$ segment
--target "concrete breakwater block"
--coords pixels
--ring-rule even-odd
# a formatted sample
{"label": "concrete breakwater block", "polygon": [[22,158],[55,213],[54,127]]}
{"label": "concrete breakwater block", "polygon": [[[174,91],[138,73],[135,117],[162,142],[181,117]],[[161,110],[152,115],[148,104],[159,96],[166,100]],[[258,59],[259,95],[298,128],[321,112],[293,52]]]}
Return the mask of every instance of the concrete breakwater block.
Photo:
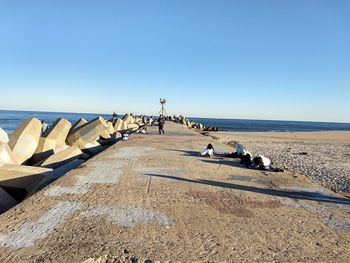
{"label": "concrete breakwater block", "polygon": [[138,117],[135,118],[135,123],[139,125],[145,125],[146,122],[142,119],[144,118]]}
{"label": "concrete breakwater block", "polygon": [[115,124],[114,127],[115,131],[122,131],[122,129],[124,122],[122,119],[118,119]]}
{"label": "concrete breakwater block", "polygon": [[110,139],[112,135],[116,132],[113,126],[113,123],[109,121],[107,121],[107,126],[108,126],[106,130],[105,131],[101,133],[100,137],[103,139]]}
{"label": "concrete breakwater block", "polygon": [[40,138],[37,148],[29,163],[32,164],[36,164],[54,154],[67,148],[68,147],[65,142],[67,136],[70,129],[72,125],[69,121],[62,118],[60,118],[55,121],[55,123],[48,128]]}
{"label": "concrete breakwater block", "polygon": [[111,135],[115,133],[116,131],[113,126],[113,123],[109,121],[107,122],[108,126],[108,133]]}
{"label": "concrete breakwater block", "polygon": [[52,171],[49,175],[45,176],[41,182],[37,184],[38,185],[34,188],[33,188],[31,192],[29,192],[27,196],[34,194],[40,190],[53,182],[64,175],[68,172],[76,168],[82,164],[85,161],[81,159],[76,159],[57,168]]}
{"label": "concrete breakwater block", "polygon": [[88,122],[86,119],[82,118],[80,118],[71,128],[69,132],[69,135],[73,133],[80,127]]}
{"label": "concrete breakwater block", "polygon": [[139,129],[139,125],[135,123],[131,123],[133,124],[128,124],[127,127],[128,131],[129,130],[135,131]]}
{"label": "concrete breakwater block", "polygon": [[42,167],[55,169],[63,165],[76,159],[83,158],[85,158],[86,154],[85,156],[82,151],[77,147],[76,146],[72,146],[60,152],[54,154],[39,164]]}
{"label": "concrete breakwater block", "polygon": [[139,129],[139,125],[136,123],[134,123],[133,118],[134,117],[130,116],[126,118],[126,121],[119,119],[114,126],[115,131],[118,132],[130,130],[134,131],[138,129]]}
{"label": "concrete breakwater block", "polygon": [[53,140],[55,143],[55,149],[58,148],[66,148],[66,144],[65,141],[70,130],[72,126],[72,124],[67,120],[63,118],[59,118],[46,130],[42,136],[43,137],[47,139]]}
{"label": "concrete breakwater block", "polygon": [[122,131],[127,131],[128,129],[128,123],[123,121],[121,128]]}
{"label": "concrete breakwater block", "polygon": [[105,134],[108,133],[108,125],[106,121],[101,117],[98,117],[84,124],[79,127],[74,129],[68,136],[66,140],[67,144],[71,146],[76,146],[80,148],[85,146],[87,143],[91,143],[99,139],[101,135],[109,137]]}
{"label": "concrete breakwater block", "polygon": [[[111,134],[113,134],[114,130],[115,132],[113,125],[111,125],[113,129],[111,131],[110,126],[110,125],[108,121],[106,121],[106,125],[107,125],[105,130],[101,130],[100,134],[100,138],[105,139],[109,139],[111,138]],[[111,132],[113,133],[110,133]]]}
{"label": "concrete breakwater block", "polygon": [[18,189],[24,189],[27,193],[31,191],[39,182],[43,180],[44,177],[49,175],[52,169],[22,165],[14,164],[3,164],[0,168],[0,187],[6,187]]}
{"label": "concrete breakwater block", "polygon": [[15,164],[17,163],[13,155],[11,150],[8,145],[9,144],[0,144],[0,165],[5,164]]}
{"label": "concrete breakwater block", "polygon": [[15,159],[18,164],[25,164],[31,157],[34,153],[38,145],[41,134],[42,125],[39,119],[34,118],[30,118],[21,124],[10,136],[8,144],[12,152]]}
{"label": "concrete breakwater block", "polygon": [[1,128],[0,129],[0,144],[5,144],[9,142],[8,134]]}
{"label": "concrete breakwater block", "polygon": [[135,123],[135,119],[132,115],[128,114],[125,114],[123,118],[122,119],[127,125],[130,124],[131,124]]}
{"label": "concrete breakwater block", "polygon": [[82,152],[91,155],[89,156],[93,156],[103,151],[104,149],[104,148],[99,142],[95,141],[91,143],[88,143],[81,148]]}
{"label": "concrete breakwater block", "polygon": [[1,187],[0,188],[0,214],[6,211],[12,207],[16,205],[17,205],[17,201]]}
{"label": "concrete breakwater block", "polygon": [[98,142],[101,146],[105,147],[103,146],[111,145],[117,142],[122,137],[121,133],[117,132],[115,132],[115,133],[111,135],[109,139],[102,139],[98,140]]}
{"label": "concrete breakwater block", "polygon": [[56,144],[54,140],[48,139],[49,138],[40,137],[39,141],[38,146],[35,152],[31,158],[29,162],[29,164],[35,164],[47,158],[55,153],[54,151]]}
{"label": "concrete breakwater block", "polygon": [[104,130],[106,131],[101,131],[100,133],[100,137],[103,139],[110,139],[111,137],[111,136],[108,131],[109,130]]}
{"label": "concrete breakwater block", "polygon": [[115,129],[114,128],[113,123],[107,120],[105,120],[106,125],[107,125],[105,129],[106,130],[101,130],[100,134],[100,138],[105,140],[110,139],[112,134],[115,133]]}

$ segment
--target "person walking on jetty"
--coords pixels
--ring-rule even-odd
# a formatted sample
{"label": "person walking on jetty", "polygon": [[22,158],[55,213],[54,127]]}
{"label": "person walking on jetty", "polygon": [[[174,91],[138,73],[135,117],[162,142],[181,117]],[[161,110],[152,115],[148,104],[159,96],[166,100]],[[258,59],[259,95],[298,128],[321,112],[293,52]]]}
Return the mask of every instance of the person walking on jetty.
{"label": "person walking on jetty", "polygon": [[158,124],[159,134],[164,134],[164,129],[165,121],[163,117],[161,115],[158,121]]}

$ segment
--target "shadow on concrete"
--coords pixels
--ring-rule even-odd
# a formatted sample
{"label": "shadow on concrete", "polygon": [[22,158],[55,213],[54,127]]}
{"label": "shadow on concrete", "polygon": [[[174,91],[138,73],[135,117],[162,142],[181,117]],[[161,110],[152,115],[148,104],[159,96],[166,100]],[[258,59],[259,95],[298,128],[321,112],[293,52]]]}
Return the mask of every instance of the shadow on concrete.
{"label": "shadow on concrete", "polygon": [[204,159],[202,160],[203,162],[215,164],[220,165],[234,166],[235,167],[245,168],[246,167],[240,164],[240,159],[236,159],[230,158],[232,159]]}
{"label": "shadow on concrete", "polygon": [[205,162],[220,165],[226,165],[231,166],[242,167],[244,166],[240,165],[240,159],[236,158],[231,158],[227,157],[227,159],[221,156],[215,156],[211,159],[203,156],[199,156],[200,151],[183,150],[173,149],[164,149],[168,151],[180,152],[185,153],[182,155],[187,156],[196,156],[200,158],[205,158],[203,159],[199,159]]}
{"label": "shadow on concrete", "polygon": [[182,150],[173,149],[164,149],[168,151],[180,152],[184,153],[185,156],[197,156],[198,158],[199,154],[199,151]]}
{"label": "shadow on concrete", "polygon": [[316,192],[300,191],[283,190],[267,188],[261,188],[253,186],[250,186],[235,184],[203,179],[199,179],[195,180],[191,179],[174,176],[165,175],[157,174],[147,173],[148,176],[161,178],[182,181],[192,183],[208,185],[218,187],[238,190],[257,193],[262,194],[274,196],[291,198],[295,199],[315,201],[318,202],[339,204],[348,205],[350,206],[350,199],[335,196],[331,196]]}
{"label": "shadow on concrete", "polygon": [[212,159],[202,159],[202,161],[208,163],[217,164],[219,169],[221,165],[225,165],[233,167],[236,167],[244,169],[249,169],[258,170],[264,174],[264,175],[268,175],[268,173],[284,172],[283,171],[282,169],[277,169],[276,167],[272,166],[272,169],[266,170],[249,167],[244,165],[239,162],[241,162],[240,159],[236,158],[224,157],[226,158]]}

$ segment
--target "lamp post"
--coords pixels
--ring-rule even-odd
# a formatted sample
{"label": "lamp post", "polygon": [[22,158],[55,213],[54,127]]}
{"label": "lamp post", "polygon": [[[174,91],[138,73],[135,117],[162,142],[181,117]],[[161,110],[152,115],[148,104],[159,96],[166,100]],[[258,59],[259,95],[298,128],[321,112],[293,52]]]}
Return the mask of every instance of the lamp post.
{"label": "lamp post", "polygon": [[161,106],[160,115],[163,117],[167,116],[167,114],[164,107],[165,103],[166,103],[166,99],[162,98],[160,98],[160,102]]}

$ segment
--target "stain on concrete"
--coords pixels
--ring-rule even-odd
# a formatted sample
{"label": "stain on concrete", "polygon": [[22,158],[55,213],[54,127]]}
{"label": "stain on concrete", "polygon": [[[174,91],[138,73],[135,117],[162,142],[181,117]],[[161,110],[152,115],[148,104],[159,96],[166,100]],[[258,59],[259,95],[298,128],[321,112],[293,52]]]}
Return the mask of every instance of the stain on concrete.
{"label": "stain on concrete", "polygon": [[107,157],[113,159],[101,160],[102,161],[97,160],[92,163],[89,167],[90,169],[83,175],[77,175],[76,183],[72,186],[53,186],[44,192],[44,195],[49,196],[58,196],[66,194],[87,194],[89,190],[93,184],[116,184],[119,180],[122,175],[122,168],[129,163],[126,159],[131,158],[134,162],[139,157],[155,149],[151,147],[125,147],[118,150],[115,154],[109,156]]}
{"label": "stain on concrete", "polygon": [[49,196],[57,196],[65,194],[86,194],[92,186],[94,184],[116,184],[119,180],[122,175],[122,168],[125,162],[121,161],[117,161],[112,164],[107,163],[104,167],[101,163],[101,166],[95,166],[88,170],[85,175],[78,175],[75,184],[72,186],[53,186],[44,192],[44,195]]}
{"label": "stain on concrete", "polygon": [[67,201],[65,202],[61,202],[54,206],[40,217],[37,221],[33,222],[27,222],[17,229],[15,229],[6,234],[0,234],[0,245],[2,246],[9,247],[13,249],[17,249],[34,246],[36,242],[46,237],[61,225],[68,219],[77,211],[81,208],[81,204],[78,202],[71,202]]}
{"label": "stain on concrete", "polygon": [[221,213],[232,214],[239,217],[244,217],[246,218],[254,216],[253,209],[269,208],[270,209],[280,207],[281,203],[277,200],[261,201],[252,200],[250,199],[235,195],[234,193],[223,191],[215,192],[195,191],[191,191],[186,194],[192,197],[199,200],[204,201],[208,205],[212,207]]}
{"label": "stain on concrete", "polygon": [[115,157],[122,158],[133,158],[137,159],[139,157],[155,150],[155,148],[151,147],[123,147],[125,148],[121,148],[115,155]]}
{"label": "stain on concrete", "polygon": [[102,216],[106,218],[115,224],[126,227],[132,227],[139,224],[145,224],[152,220],[156,220],[159,224],[164,225],[169,225],[173,222],[163,213],[156,211],[138,207],[117,207],[99,206],[86,211],[82,214],[89,216]]}

